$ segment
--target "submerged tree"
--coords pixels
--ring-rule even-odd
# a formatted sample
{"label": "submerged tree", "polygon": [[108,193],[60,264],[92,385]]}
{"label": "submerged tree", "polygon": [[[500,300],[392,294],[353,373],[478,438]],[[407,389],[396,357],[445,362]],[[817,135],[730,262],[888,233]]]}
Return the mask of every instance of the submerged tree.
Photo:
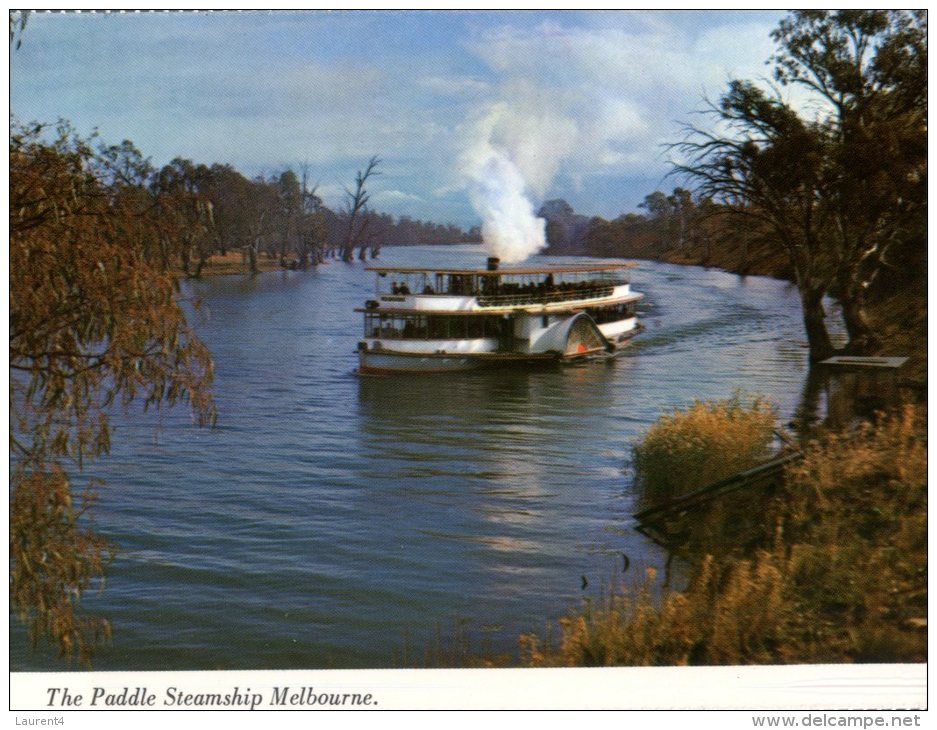
{"label": "submerged tree", "polygon": [[357,171],[355,190],[346,189],[347,205],[344,215],[345,221],[347,227],[341,251],[341,258],[346,262],[351,262],[354,258],[354,250],[363,238],[369,221],[367,213],[367,206],[370,196],[366,189],[368,179],[381,173],[376,170],[381,161],[377,156],[373,156],[363,171]]}
{"label": "submerged tree", "polygon": [[215,415],[209,388],[213,368],[208,351],[186,323],[174,269],[183,240],[175,228],[163,229],[154,215],[160,194],[139,183],[147,176],[147,165],[128,143],[121,154],[101,155],[63,123],[49,142],[44,127],[12,124],[10,146],[10,415],[12,459],[10,509],[10,610],[28,625],[33,642],[51,641],[63,655],[87,659],[96,638],[109,630],[104,620],[81,615],[78,604],[84,591],[101,577],[112,550],[105,540],[92,532],[83,516],[93,496],[88,490],[76,495],[69,475],[90,459],[108,452],[110,444],[109,408],[139,399],[148,407],[188,400],[198,423],[210,423]]}

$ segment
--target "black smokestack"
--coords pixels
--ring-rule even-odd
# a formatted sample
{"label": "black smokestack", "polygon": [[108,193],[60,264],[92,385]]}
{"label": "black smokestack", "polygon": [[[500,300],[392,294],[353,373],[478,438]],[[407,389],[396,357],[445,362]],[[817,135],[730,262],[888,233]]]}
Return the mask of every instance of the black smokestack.
{"label": "black smokestack", "polygon": [[500,260],[498,257],[491,256],[493,257],[488,257],[487,262],[487,271],[497,271],[499,266]]}

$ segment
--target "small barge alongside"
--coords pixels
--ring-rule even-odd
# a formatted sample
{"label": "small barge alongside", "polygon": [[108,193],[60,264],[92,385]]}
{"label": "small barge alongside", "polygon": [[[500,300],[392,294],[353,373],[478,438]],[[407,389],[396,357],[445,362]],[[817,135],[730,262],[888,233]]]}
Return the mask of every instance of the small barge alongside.
{"label": "small barge alongside", "polygon": [[548,363],[611,355],[641,329],[634,307],[644,294],[633,292],[624,273],[634,264],[614,263],[500,268],[497,258],[489,258],[486,269],[440,269],[372,267],[377,276],[376,296],[359,309],[364,318],[364,338],[358,343],[359,372],[366,374],[457,371],[516,363]]}

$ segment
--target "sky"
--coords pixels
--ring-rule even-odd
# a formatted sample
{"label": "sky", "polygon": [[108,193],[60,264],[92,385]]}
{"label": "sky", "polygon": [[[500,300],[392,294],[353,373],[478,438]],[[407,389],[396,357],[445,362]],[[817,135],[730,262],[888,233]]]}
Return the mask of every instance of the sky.
{"label": "sky", "polygon": [[381,157],[381,174],[370,187],[373,207],[388,213],[467,226],[480,222],[469,191],[478,149],[495,150],[519,170],[525,195],[536,209],[545,199],[564,198],[580,213],[611,218],[635,210],[649,192],[673,189],[666,145],[682,138],[684,124],[697,121],[705,98],[717,99],[730,78],[766,79],[774,46],[769,34],[785,14],[775,11],[554,11],[246,11],[202,13],[38,13],[29,18],[20,49],[10,51],[10,112],[21,121],[70,121],[82,135],[96,129],[109,145],[128,138],[158,166],[180,156],[204,164],[228,163],[250,177],[306,164],[326,203],[335,207],[372,154]]}

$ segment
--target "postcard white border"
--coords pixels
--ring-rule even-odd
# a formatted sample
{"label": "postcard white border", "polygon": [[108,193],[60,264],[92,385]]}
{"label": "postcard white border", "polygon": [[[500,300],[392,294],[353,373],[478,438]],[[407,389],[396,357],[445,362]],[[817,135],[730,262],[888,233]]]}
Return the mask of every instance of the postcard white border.
{"label": "postcard white border", "polygon": [[[247,710],[246,706],[177,705],[178,695],[239,694],[259,697],[255,710],[533,709],[730,710],[887,710],[902,711],[927,708],[927,667],[923,664],[871,664],[863,665],[813,665],[750,667],[677,667],[553,669],[353,670],[176,672],[11,673],[10,710],[57,713],[70,710]],[[126,696],[154,696],[149,707],[105,706],[105,696],[120,697],[125,687],[130,689]],[[82,695],[81,705],[61,703],[62,691],[50,705],[50,688],[66,688],[71,697]],[[298,700],[273,704],[275,687],[282,699],[284,686],[289,688],[288,696]],[[89,705],[96,688],[100,688],[95,706]],[[342,706],[334,706],[335,698],[345,698]],[[322,697],[334,698],[324,705]],[[370,703],[360,702],[370,694]]]}

